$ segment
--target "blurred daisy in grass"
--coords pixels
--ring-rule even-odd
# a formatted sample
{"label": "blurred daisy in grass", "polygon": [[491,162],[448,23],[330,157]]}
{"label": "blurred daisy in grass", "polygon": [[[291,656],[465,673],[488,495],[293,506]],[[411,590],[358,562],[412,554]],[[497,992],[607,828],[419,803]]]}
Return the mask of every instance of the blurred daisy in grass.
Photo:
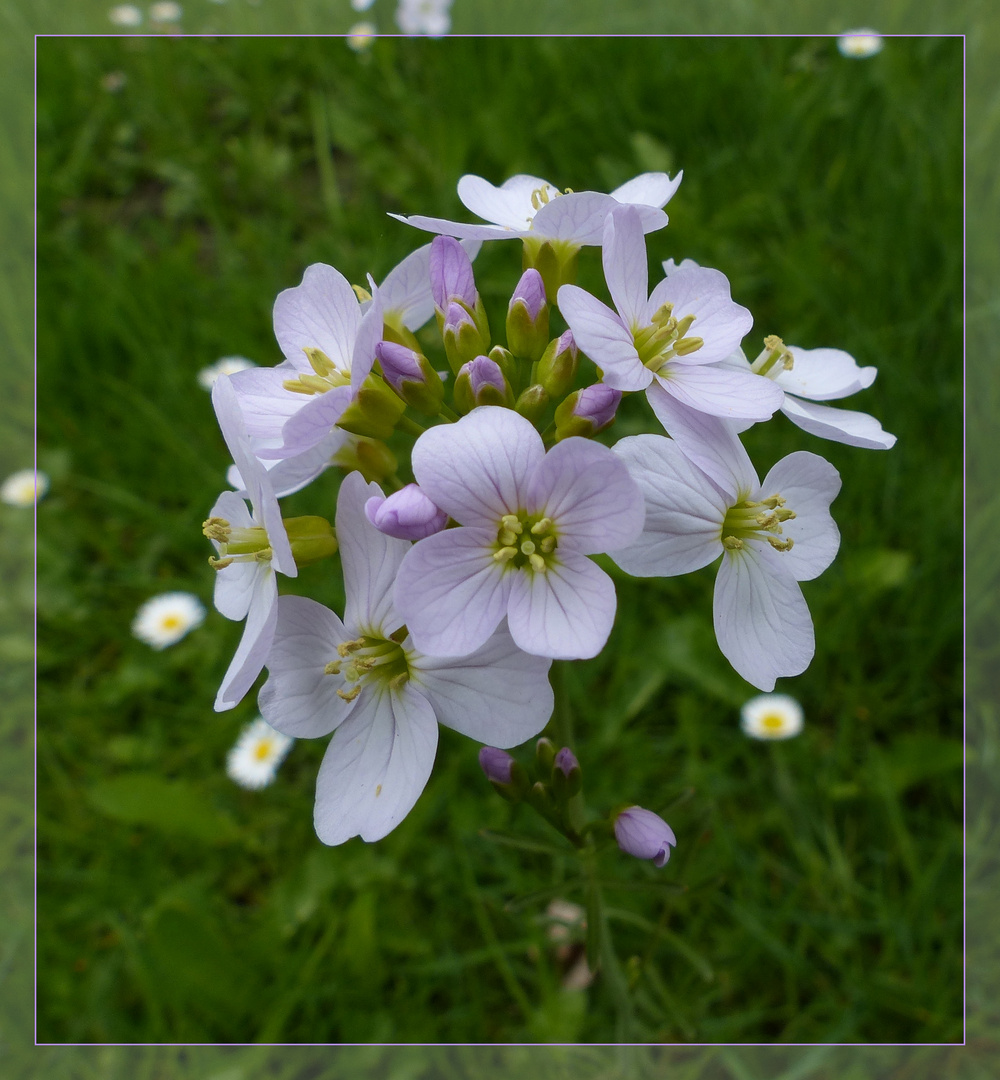
{"label": "blurred daisy in grass", "polygon": [[803,713],[801,705],[789,695],[769,693],[756,696],[745,703],[741,711],[741,727],[745,734],[751,737],[764,740],[787,739],[795,736],[801,732],[803,725]]}
{"label": "blurred daisy in grass", "polygon": [[129,27],[135,27],[141,25],[143,17],[142,13],[138,7],[128,4],[115,6],[108,11],[108,17],[112,23],[118,26]]}
{"label": "blurred daisy in grass", "polygon": [[874,56],[882,50],[884,43],[882,36],[876,31],[865,28],[846,32],[839,36],[837,43],[840,53],[845,57],[862,59]]}
{"label": "blurred daisy in grass", "polygon": [[152,598],[141,606],[132,624],[133,636],[159,650],[176,643],[190,631],[201,625],[206,613],[204,606],[193,593],[171,592]]}
{"label": "blurred daisy in grass", "polygon": [[396,22],[405,34],[420,34],[434,37],[445,36],[450,31],[450,9],[452,0],[401,0],[396,12]]}
{"label": "blurred daisy in grass", "polygon": [[368,48],[373,44],[377,34],[377,27],[372,22],[359,22],[350,28],[346,38],[348,46],[355,51],[360,52]]}
{"label": "blurred daisy in grass", "polygon": [[226,768],[227,774],[235,783],[247,789],[256,790],[267,786],[273,782],[277,770],[293,743],[294,739],[273,729],[263,718],[258,718],[244,728],[228,755]]}
{"label": "blurred daisy in grass", "polygon": [[357,12],[363,12],[369,10],[374,4],[375,0],[351,0],[351,7]]}
{"label": "blurred daisy in grass", "polygon": [[150,19],[155,23],[167,23],[178,22],[182,16],[182,9],[180,5],[172,0],[162,0],[151,5],[149,11]]}
{"label": "blurred daisy in grass", "polygon": [[197,376],[199,384],[206,390],[210,390],[220,375],[231,375],[257,366],[252,361],[240,356],[228,356],[221,358],[213,364],[201,369]]}
{"label": "blurred daisy in grass", "polygon": [[7,477],[0,488],[0,499],[9,505],[19,507],[28,507],[33,505],[46,494],[49,486],[49,480],[46,474],[29,469],[24,469],[16,472]]}

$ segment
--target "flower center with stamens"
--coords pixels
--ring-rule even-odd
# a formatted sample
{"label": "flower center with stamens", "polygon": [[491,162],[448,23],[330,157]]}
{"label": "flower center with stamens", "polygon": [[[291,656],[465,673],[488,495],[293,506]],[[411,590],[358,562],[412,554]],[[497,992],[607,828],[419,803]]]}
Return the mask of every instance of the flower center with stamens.
{"label": "flower center with stamens", "polygon": [[518,513],[505,515],[500,519],[493,559],[497,562],[519,570],[528,567],[537,573],[547,569],[557,548],[557,534],[555,525],[551,518],[538,514],[530,515],[523,511]]}
{"label": "flower center with stamens", "polygon": [[751,371],[775,380],[782,371],[793,369],[794,364],[794,356],[777,335],[769,335],[764,340],[764,349],[751,364]]}
{"label": "flower center with stamens", "polygon": [[407,653],[395,638],[405,639],[406,633],[404,627],[401,635],[398,631],[389,639],[374,635],[365,635],[354,640],[343,642],[337,647],[338,658],[329,662],[324,669],[324,674],[337,677],[344,683],[336,689],[337,695],[346,701],[354,701],[365,687],[374,684],[383,684],[394,690],[400,689],[410,677]]}
{"label": "flower center with stamens", "polygon": [[669,361],[676,357],[689,355],[700,349],[704,343],[704,338],[686,335],[697,317],[691,313],[678,319],[674,316],[672,303],[666,301],[652,316],[651,326],[639,328],[633,325],[632,330],[635,347],[644,366],[656,373]]}
{"label": "flower center with stamens", "polygon": [[304,347],[303,350],[315,374],[303,373],[292,379],[283,380],[282,387],[290,391],[310,395],[324,393],[334,388],[350,384],[351,379],[350,372],[339,369],[322,350],[312,347]]}
{"label": "flower center with stamens", "polygon": [[778,539],[783,533],[781,522],[796,518],[794,511],[785,508],[785,500],[779,493],[760,501],[744,500],[733,505],[727,512],[721,528],[721,539],[724,547],[729,550],[740,550],[747,539],[764,540],[776,550],[781,552],[790,550],[794,544],[792,538]]}
{"label": "flower center with stamens", "polygon": [[203,523],[203,534],[209,539],[219,543],[219,558],[211,556],[208,563],[216,570],[223,569],[235,562],[255,562],[270,561],[273,553],[265,529],[259,526],[245,527],[232,526],[225,518],[211,517]]}

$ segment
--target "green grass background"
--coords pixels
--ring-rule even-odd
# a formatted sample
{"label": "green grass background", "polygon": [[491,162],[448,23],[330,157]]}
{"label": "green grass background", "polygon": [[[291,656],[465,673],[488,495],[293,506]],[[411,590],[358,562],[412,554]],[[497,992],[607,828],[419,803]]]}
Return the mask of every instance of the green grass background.
{"label": "green grass background", "polygon": [[[670,820],[701,844],[671,861],[669,881],[698,887],[679,897],[624,893],[621,906],[664,922],[658,933],[617,925],[623,956],[636,955],[636,1038],[717,1040],[838,1038],[863,1038],[919,1038],[956,1017],[955,773],[930,774],[956,733],[955,548],[958,391],[948,353],[957,356],[954,61],[932,43],[908,46],[863,67],[807,42],[745,46],[685,43],[667,73],[643,63],[604,101],[587,76],[614,63],[614,47],[520,46],[509,101],[557,118],[550,88],[580,85],[576,121],[515,133],[487,92],[497,52],[474,54],[486,120],[457,137],[439,108],[428,125],[420,101],[449,104],[470,88],[442,57],[456,42],[402,46],[365,66],[312,44],[261,63],[259,46],[229,43],[252,79],[211,47],[163,62],[171,41],[130,52],[115,44],[131,83],[110,103],[88,81],[88,58],[111,46],[66,49],[53,71],[52,151],[48,284],[61,295],[39,340],[63,393],[43,397],[42,438],[58,485],[41,520],[43,647],[42,711],[50,716],[39,764],[51,865],[49,945],[43,943],[40,1005],[55,1024],[135,1024],[136,1039],[234,1038],[219,1029],[254,1011],[276,1029],[338,1019],[328,1038],[428,1038],[428,1019],[444,1039],[614,1038],[614,1005],[597,988],[584,1015],[557,992],[539,927],[503,912],[503,900],[548,873],[548,862],[486,848],[474,832],[491,805],[462,739],[443,743],[434,782],[397,842],[315,854],[306,813],[320,748],[300,743],[271,792],[245,798],[218,775],[234,727],[191,698],[222,671],[234,628],[217,621],[156,660],[123,636],[135,605],[153,586],[206,588],[200,543],[190,526],[217,489],[223,450],[192,372],[221,352],[243,351],[265,363],[270,299],[314,258],[334,262],[352,277],[389,268],[409,243],[382,210],[458,211],[453,176],[467,168],[496,178],[526,168],[575,187],[609,184],[670,159],[688,172],[657,255],[692,255],[726,270],[764,333],[773,318],[790,341],[841,344],[882,371],[866,405],[902,437],[898,451],[882,456],[822,444],[854,490],[842,561],[808,593],[821,633],[821,655],[796,688],[810,712],[809,734],[788,747],[749,747],[734,732],[740,685],[713,657],[704,582],[668,583],[653,596],[622,583],[621,656],[648,649],[640,664],[582,665],[571,677],[582,756],[594,802],[614,800],[627,777],[633,797],[659,807],[694,788]],[[93,811],[100,778],[131,771],[157,772],[230,816],[216,837],[117,825]],[[427,1052],[339,1059],[379,1074],[470,1069],[475,1058]],[[205,1056],[190,1075],[298,1075],[296,1058]],[[169,1054],[39,1057],[32,1059],[172,1076]],[[553,1060],[575,1070],[656,1070],[664,1060],[568,1051]],[[434,968],[412,943],[380,931],[426,903],[431,880],[437,892],[416,937],[431,944]],[[688,1058],[689,1075],[748,1075],[742,1054]],[[509,285],[510,260],[482,257],[481,285],[495,305]],[[751,448],[763,464],[803,442],[786,425]],[[278,131],[257,123],[282,77],[290,102]],[[201,137],[206,85],[217,108],[212,146]],[[822,1075],[839,1060],[819,1052],[796,1075]],[[397,137],[419,121],[433,153]],[[443,1031],[447,1023],[481,1027],[496,1024],[494,1036]],[[765,149],[753,135],[777,117],[780,129]],[[120,137],[126,102],[141,145]],[[351,1005],[321,997],[347,983]],[[875,631],[858,647],[855,619]],[[677,762],[665,794],[662,762]]]}

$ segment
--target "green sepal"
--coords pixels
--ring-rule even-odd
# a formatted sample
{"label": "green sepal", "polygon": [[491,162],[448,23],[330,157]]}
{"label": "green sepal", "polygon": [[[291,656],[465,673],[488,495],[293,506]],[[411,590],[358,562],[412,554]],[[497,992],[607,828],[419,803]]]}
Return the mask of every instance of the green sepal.
{"label": "green sepal", "polygon": [[566,241],[543,241],[533,238],[525,238],[523,242],[522,269],[536,268],[541,274],[545,288],[546,296],[554,301],[561,285],[575,283],[577,274],[579,247]]}
{"label": "green sepal", "polygon": [[319,516],[301,516],[283,520],[293,555],[298,568],[331,556],[338,550],[338,542],[334,528],[326,519]]}
{"label": "green sepal", "polygon": [[333,456],[333,463],[348,472],[358,470],[367,482],[382,482],[395,475],[398,469],[398,460],[386,444],[380,440],[358,437],[352,440]]}
{"label": "green sepal", "polygon": [[405,402],[377,375],[369,375],[362,384],[355,398],[341,416],[337,426],[358,435],[384,440],[390,437],[405,409]]}
{"label": "green sepal", "polygon": [[550,341],[539,361],[536,376],[537,381],[543,386],[552,399],[562,398],[569,390],[575,378],[578,367],[578,350],[570,348],[557,351],[562,335]]}
{"label": "green sepal", "polygon": [[550,398],[544,387],[538,383],[525,389],[518,398],[514,407],[518,413],[526,418],[534,425],[538,427],[550,403]]}
{"label": "green sepal", "polygon": [[506,322],[506,331],[508,347],[517,357],[524,357],[534,362],[540,358],[545,349],[548,338],[549,326],[549,303],[543,304],[536,319],[532,318],[524,301],[518,300],[509,306]]}

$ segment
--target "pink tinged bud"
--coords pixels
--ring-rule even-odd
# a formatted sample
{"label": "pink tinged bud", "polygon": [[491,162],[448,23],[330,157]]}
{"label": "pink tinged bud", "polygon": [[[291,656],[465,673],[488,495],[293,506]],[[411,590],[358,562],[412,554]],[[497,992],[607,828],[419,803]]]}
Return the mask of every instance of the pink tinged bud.
{"label": "pink tinged bud", "polygon": [[537,319],[542,309],[546,304],[546,295],[543,280],[540,273],[536,269],[530,268],[524,272],[515,289],[509,305],[508,312],[512,311],[516,303],[521,302],[526,309],[529,317],[533,320]]}
{"label": "pink tinged bud", "polygon": [[460,304],[456,302],[449,302],[445,311],[443,332],[451,331],[457,335],[465,325],[469,325],[475,329],[475,322],[467,310]]}
{"label": "pink tinged bud", "polygon": [[365,503],[365,512],[368,519],[380,532],[395,538],[413,541],[422,539],[444,529],[448,519],[446,512],[438,508],[417,485],[410,483],[387,498],[373,497]]}
{"label": "pink tinged bud", "polygon": [[504,751],[494,747],[484,746],[479,750],[479,763],[488,780],[494,783],[505,784],[511,783],[514,758]]}
{"label": "pink tinged bud", "polygon": [[450,301],[458,298],[471,308],[475,308],[478,298],[469,254],[455,238],[437,235],[431,243],[429,266],[432,294],[435,305],[440,311],[446,309]]}
{"label": "pink tinged bud", "polygon": [[463,370],[467,370],[473,395],[478,396],[480,391],[488,387],[493,387],[502,394],[506,392],[506,383],[503,373],[498,365],[492,360],[485,356],[479,356],[466,365]]}
{"label": "pink tinged bud", "polygon": [[510,388],[500,367],[492,360],[485,356],[479,356],[464,364],[459,370],[455,381],[454,396],[456,407],[463,413],[469,412],[475,407],[484,405],[511,406],[513,402]]}
{"label": "pink tinged bud", "polygon": [[669,859],[671,846],[676,844],[676,839],[672,829],[665,821],[653,812],[633,805],[619,813],[614,822],[614,831],[616,840],[621,850],[637,858],[652,860],[655,866],[662,867]]}
{"label": "pink tinged bud", "polygon": [[595,431],[599,431],[611,424],[614,419],[622,397],[622,392],[603,384],[596,384],[582,389],[573,410],[575,416],[589,421],[594,424]]}
{"label": "pink tinged bud", "polygon": [[538,364],[537,375],[538,380],[552,398],[562,397],[570,389],[576,374],[578,363],[578,350],[571,330],[566,330],[560,337],[551,341],[545,349]]}
{"label": "pink tinged bud", "polygon": [[419,354],[402,345],[382,340],[376,347],[375,351],[385,379],[397,392],[401,392],[403,381],[424,382],[424,375],[419,364],[420,358]]}
{"label": "pink tinged bud", "polygon": [[573,752],[567,747],[563,747],[556,754],[554,760],[554,767],[560,769],[567,778],[573,769],[579,770],[579,763]]}

